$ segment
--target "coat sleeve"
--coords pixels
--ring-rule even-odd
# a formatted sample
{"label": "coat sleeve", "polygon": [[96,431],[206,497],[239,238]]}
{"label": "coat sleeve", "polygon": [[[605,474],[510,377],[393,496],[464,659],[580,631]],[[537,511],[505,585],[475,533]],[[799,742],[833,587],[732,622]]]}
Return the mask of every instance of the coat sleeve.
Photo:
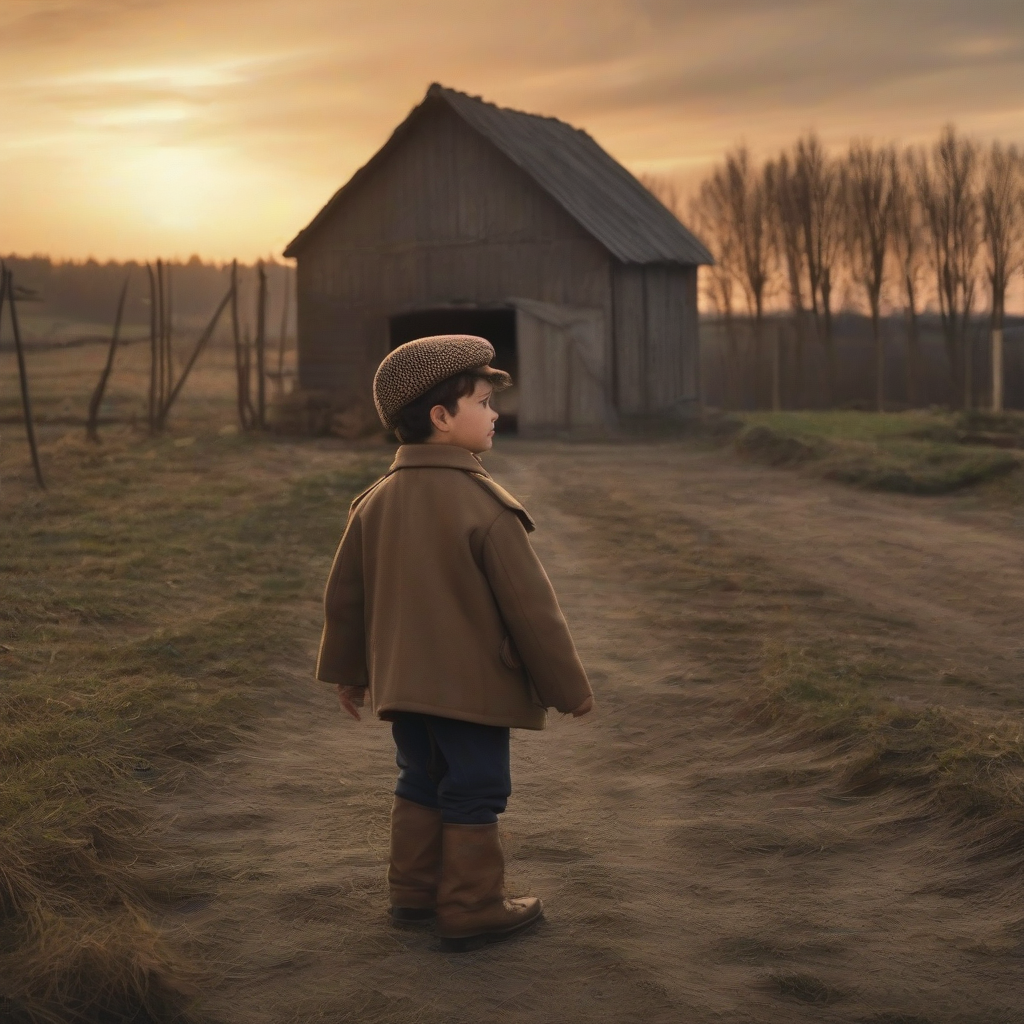
{"label": "coat sleeve", "polygon": [[489,528],[483,547],[484,569],[507,627],[544,706],[567,712],[574,710],[592,695],[592,690],[549,579],[529,540],[525,527],[513,511],[504,511]]}
{"label": "coat sleeve", "polygon": [[316,666],[316,679],[329,683],[352,686],[368,686],[365,639],[362,540],[359,516],[351,514],[334,559],[324,594],[325,621]]}

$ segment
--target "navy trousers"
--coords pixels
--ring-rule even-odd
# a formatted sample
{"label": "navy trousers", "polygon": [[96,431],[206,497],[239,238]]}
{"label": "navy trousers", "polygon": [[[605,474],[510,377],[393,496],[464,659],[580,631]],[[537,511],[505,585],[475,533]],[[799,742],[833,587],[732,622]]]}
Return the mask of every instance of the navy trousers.
{"label": "navy trousers", "polygon": [[392,730],[397,749],[396,761],[400,770],[395,794],[404,799],[429,807],[440,807],[443,822],[459,824],[487,824],[496,822],[498,814],[504,811],[511,791],[509,748],[510,729],[409,712],[395,712]]}

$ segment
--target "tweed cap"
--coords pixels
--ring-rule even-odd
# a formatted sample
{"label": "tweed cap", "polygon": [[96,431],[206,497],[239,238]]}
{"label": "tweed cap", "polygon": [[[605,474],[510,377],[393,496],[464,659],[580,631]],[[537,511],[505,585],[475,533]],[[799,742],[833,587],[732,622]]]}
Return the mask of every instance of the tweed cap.
{"label": "tweed cap", "polygon": [[470,370],[478,370],[488,377],[496,391],[512,386],[512,378],[507,372],[487,366],[495,354],[492,344],[485,338],[469,335],[440,335],[417,339],[398,346],[383,359],[374,375],[373,388],[374,401],[382,423],[389,429],[395,428],[394,416],[403,407],[449,377]]}

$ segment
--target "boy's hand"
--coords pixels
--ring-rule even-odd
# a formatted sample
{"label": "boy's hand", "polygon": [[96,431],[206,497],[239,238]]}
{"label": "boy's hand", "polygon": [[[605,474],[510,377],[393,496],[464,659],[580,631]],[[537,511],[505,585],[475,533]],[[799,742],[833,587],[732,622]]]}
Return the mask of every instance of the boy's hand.
{"label": "boy's hand", "polygon": [[338,684],[338,690],[339,702],[344,710],[357,721],[362,719],[357,707],[364,706],[366,687],[348,686]]}
{"label": "boy's hand", "polygon": [[579,706],[571,712],[573,718],[577,718],[587,714],[594,708],[594,700],[592,696],[590,696]]}

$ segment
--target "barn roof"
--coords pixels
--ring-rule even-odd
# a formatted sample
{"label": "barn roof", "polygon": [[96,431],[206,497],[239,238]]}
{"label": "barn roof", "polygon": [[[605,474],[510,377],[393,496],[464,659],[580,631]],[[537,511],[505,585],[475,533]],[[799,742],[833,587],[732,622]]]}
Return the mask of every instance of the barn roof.
{"label": "barn roof", "polygon": [[403,137],[408,126],[428,102],[442,101],[525,172],[610,253],[625,263],[672,263],[693,265],[713,263],[713,257],[700,241],[630,173],[602,149],[587,133],[559,120],[504,108],[435,83],[430,86],[424,100],[392,134],[386,145],[339,190],[313,220],[288,246],[283,255],[293,257],[351,187],[374,167],[375,163]]}

